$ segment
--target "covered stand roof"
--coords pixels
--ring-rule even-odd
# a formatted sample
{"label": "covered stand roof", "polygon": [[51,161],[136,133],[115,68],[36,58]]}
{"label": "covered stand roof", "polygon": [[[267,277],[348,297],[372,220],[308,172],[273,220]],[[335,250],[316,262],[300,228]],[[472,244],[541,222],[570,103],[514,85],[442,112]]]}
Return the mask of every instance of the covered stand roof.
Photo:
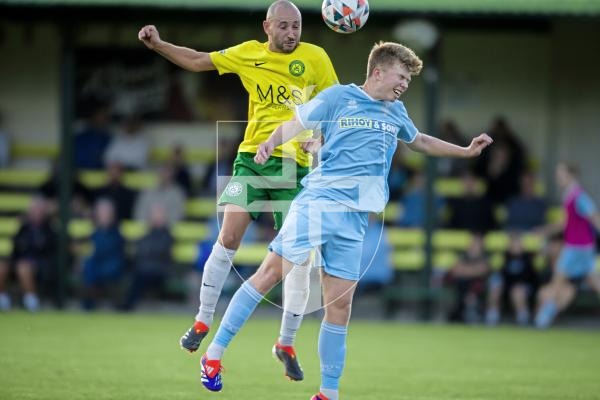
{"label": "covered stand roof", "polygon": [[[371,7],[373,11],[391,11],[415,13],[464,14],[503,14],[526,15],[567,16],[600,16],[600,0],[418,0],[372,0]],[[270,1],[266,0],[121,0],[0,0],[0,5],[30,7],[34,6],[45,7],[130,7],[172,9],[229,9],[263,10]],[[321,4],[321,0],[295,0],[296,4],[305,9],[313,8],[318,12]]]}

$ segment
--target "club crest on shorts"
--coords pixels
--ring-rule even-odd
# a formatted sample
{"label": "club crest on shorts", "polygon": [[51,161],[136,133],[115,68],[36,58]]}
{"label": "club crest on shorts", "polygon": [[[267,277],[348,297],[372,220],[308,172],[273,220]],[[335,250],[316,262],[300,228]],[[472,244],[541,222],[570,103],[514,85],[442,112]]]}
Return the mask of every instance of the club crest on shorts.
{"label": "club crest on shorts", "polygon": [[235,197],[239,196],[242,192],[243,191],[243,187],[241,183],[237,182],[235,182],[228,184],[228,185],[225,190],[225,191],[228,196]]}

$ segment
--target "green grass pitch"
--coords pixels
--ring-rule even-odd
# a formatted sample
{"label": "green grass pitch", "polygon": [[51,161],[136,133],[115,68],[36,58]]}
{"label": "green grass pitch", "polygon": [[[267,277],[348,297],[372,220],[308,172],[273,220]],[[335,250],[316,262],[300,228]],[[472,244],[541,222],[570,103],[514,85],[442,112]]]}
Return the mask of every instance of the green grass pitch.
{"label": "green grass pitch", "polygon": [[[181,316],[56,313],[32,315],[21,313],[0,314],[0,399],[144,399],[309,399],[319,388],[317,341],[319,322],[307,316],[296,345],[306,374],[304,382],[289,382],[284,379],[281,367],[271,357],[270,350],[279,328],[279,320],[251,320],[234,341],[225,356],[224,390],[219,394],[208,393],[200,384],[198,362],[201,354],[187,354],[178,348],[178,339],[192,320]],[[354,321],[350,325],[346,368],[341,383],[341,398],[346,399],[412,399],[417,400],[450,399],[600,399],[600,337],[598,331],[582,331],[558,329],[542,332],[529,329],[469,327]]]}

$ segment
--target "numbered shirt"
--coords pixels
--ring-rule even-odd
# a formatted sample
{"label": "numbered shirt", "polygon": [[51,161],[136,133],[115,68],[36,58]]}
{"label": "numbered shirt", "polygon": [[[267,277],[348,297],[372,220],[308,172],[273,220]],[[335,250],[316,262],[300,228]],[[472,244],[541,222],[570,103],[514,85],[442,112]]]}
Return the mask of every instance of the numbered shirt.
{"label": "numbered shirt", "polygon": [[321,153],[321,161],[319,166],[301,181],[307,190],[317,191],[330,199],[361,211],[382,212],[389,197],[387,179],[393,155],[397,147],[397,139],[408,143],[413,142],[419,132],[409,117],[402,102],[375,100],[355,84],[334,86],[323,91],[307,103],[296,107],[296,116],[305,129],[322,129],[325,141]]}
{"label": "numbered shirt", "polygon": [[[337,83],[337,77],[329,58],[323,49],[317,46],[303,42],[291,53],[281,53],[271,52],[268,48],[268,43],[261,43],[257,41],[248,41],[227,49],[210,53],[210,57],[219,74],[234,73],[239,76],[249,96],[248,122],[245,132],[244,139],[239,148],[240,152],[256,153],[257,146],[266,140],[279,124],[292,118],[294,108],[298,105],[304,103],[326,88]],[[294,141],[274,150],[273,156],[278,157],[294,158],[302,166],[309,166],[309,156],[300,149],[301,142],[309,136],[311,132],[306,132]]]}

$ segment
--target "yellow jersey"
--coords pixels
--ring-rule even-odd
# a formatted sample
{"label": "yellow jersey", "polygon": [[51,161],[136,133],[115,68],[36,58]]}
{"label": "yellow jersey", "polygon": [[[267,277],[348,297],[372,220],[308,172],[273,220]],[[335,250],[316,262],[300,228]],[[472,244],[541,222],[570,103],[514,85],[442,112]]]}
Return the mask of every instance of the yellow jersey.
{"label": "yellow jersey", "polygon": [[[238,152],[256,153],[258,145],[267,140],[280,123],[292,119],[295,105],[301,104],[313,98],[317,93],[338,82],[331,60],[323,49],[315,45],[302,41],[292,53],[280,53],[269,51],[268,42],[263,43],[253,40],[223,50],[210,53],[210,57],[219,74],[234,73],[238,75],[249,96],[248,121],[243,140],[239,147]],[[304,167],[309,166],[309,155],[300,150],[301,142],[311,134],[307,131],[298,136],[297,141],[291,141],[275,149],[272,156],[296,159],[297,163]]]}

